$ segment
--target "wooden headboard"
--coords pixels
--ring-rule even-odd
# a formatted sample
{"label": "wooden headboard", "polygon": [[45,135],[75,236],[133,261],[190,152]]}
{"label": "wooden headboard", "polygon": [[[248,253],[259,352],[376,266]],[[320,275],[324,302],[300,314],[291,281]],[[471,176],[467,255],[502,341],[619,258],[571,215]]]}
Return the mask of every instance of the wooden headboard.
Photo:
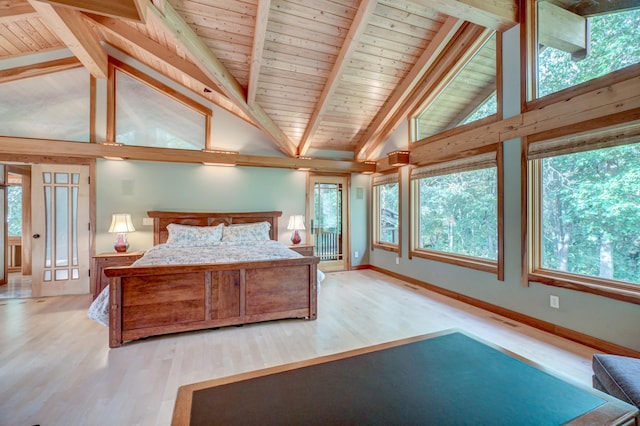
{"label": "wooden headboard", "polygon": [[165,243],[168,237],[167,225],[174,223],[195,226],[214,226],[224,222],[225,225],[263,222],[265,221],[271,223],[270,232],[270,237],[273,241],[278,239],[278,218],[282,216],[282,211],[258,212],[242,212],[236,213],[214,212],[176,212],[154,211],[148,211],[147,216],[154,219],[154,245]]}

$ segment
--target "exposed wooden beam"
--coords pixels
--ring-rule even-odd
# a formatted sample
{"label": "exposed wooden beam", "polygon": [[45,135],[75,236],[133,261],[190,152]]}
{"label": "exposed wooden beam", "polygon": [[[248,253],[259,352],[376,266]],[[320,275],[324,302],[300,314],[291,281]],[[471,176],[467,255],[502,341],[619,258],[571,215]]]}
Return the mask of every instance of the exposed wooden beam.
{"label": "exposed wooden beam", "polygon": [[116,18],[121,18],[137,22],[145,22],[144,17],[146,6],[146,0],[111,0],[107,1],[101,0],[39,0],[54,5],[61,6],[85,12]]}
{"label": "exposed wooden beam", "polygon": [[90,143],[10,137],[0,136],[0,155],[10,155],[21,158],[25,156],[34,155],[40,156],[45,152],[49,158],[63,158],[66,162],[70,159],[115,157],[130,160],[202,164],[203,162],[224,164],[229,163],[241,166],[279,168],[300,169],[332,173],[370,173],[375,172],[375,164],[350,161],[342,161],[323,159],[309,159],[285,157],[258,156],[238,154],[230,154],[176,149],[144,147],[140,146],[119,146]]}
{"label": "exposed wooden beam", "polygon": [[0,70],[0,84],[18,80],[52,73],[74,68],[81,67],[82,65],[76,57],[70,57],[42,63],[8,69],[4,70]]}
{"label": "exposed wooden beam", "polygon": [[556,137],[554,129],[571,127],[578,132],[582,129],[589,128],[591,122],[598,120],[604,125],[616,124],[607,117],[632,121],[640,119],[640,65],[615,72],[603,80],[584,83],[553,103],[501,121],[475,127],[470,130],[461,132],[456,129],[425,140],[411,151],[411,163],[422,164],[450,156],[452,152],[461,152],[478,149],[490,144],[539,133],[551,131],[551,137]]}
{"label": "exposed wooden beam", "polygon": [[357,41],[365,30],[374,12],[377,5],[377,0],[362,0],[338,55],[338,56],[329,76],[299,144],[298,150],[298,154],[302,156],[306,155],[313,137],[328,106],[327,100],[333,95],[340,82],[340,78],[348,64],[351,57],[357,46]]}
{"label": "exposed wooden beam", "polygon": [[108,57],[107,53],[100,43],[98,37],[85,20],[84,15],[76,10],[55,6],[35,0],[30,0],[30,3],[48,28],[62,40],[67,46],[89,71],[94,77],[99,78],[106,79],[108,72]]}
{"label": "exposed wooden beam", "polygon": [[604,1],[582,0],[547,0],[547,2],[552,3],[581,16],[588,17],[598,15],[637,9],[640,6],[638,0],[610,0]]}
{"label": "exposed wooden beam", "polygon": [[[165,66],[183,77],[191,78],[200,85],[200,90],[194,93],[209,100],[215,104],[253,125],[255,125],[254,121],[232,101],[221,93],[216,83],[211,80],[201,69],[164,46],[143,35],[132,27],[117,19],[94,16],[90,18],[97,24],[97,28],[101,31],[108,44],[111,37],[117,37],[121,42],[146,53],[136,59],[159,72],[163,71],[156,68],[155,61],[159,61]],[[175,81],[179,84],[183,84],[183,81]]]}
{"label": "exposed wooden beam", "polygon": [[255,101],[262,62],[263,53],[269,15],[271,0],[258,1],[258,8],[256,18],[256,23],[254,29],[254,34],[249,74],[248,83],[247,104],[252,107]]}
{"label": "exposed wooden beam", "polygon": [[576,55],[586,55],[588,35],[586,18],[580,16],[553,4],[545,2],[538,2],[538,42],[543,45]]}
{"label": "exposed wooden beam", "polygon": [[518,24],[518,0],[494,0],[490,1],[484,0],[412,0],[413,2],[438,11],[445,14],[483,26],[498,31],[505,31]]}
{"label": "exposed wooden beam", "polygon": [[270,137],[281,151],[290,156],[296,156],[296,147],[283,131],[279,128],[267,113],[256,102],[252,107],[247,104],[244,89],[234,77],[224,66],[204,42],[182,18],[168,2],[166,1],[164,15],[156,7],[150,7],[150,12],[148,16],[159,23],[159,27],[165,29],[165,35],[176,42],[191,58],[201,70],[213,80],[217,82],[222,92],[235,102],[237,106],[254,119],[256,125]]}
{"label": "exposed wooden beam", "polygon": [[445,47],[455,35],[462,25],[463,21],[457,18],[449,17],[442,26],[432,41],[423,52],[403,81],[394,91],[392,95],[370,124],[366,132],[363,136],[355,151],[355,158],[365,159],[369,157],[367,151],[373,151],[381,142],[379,136],[381,129],[386,126],[423,77],[427,69],[432,66],[442,52]]}

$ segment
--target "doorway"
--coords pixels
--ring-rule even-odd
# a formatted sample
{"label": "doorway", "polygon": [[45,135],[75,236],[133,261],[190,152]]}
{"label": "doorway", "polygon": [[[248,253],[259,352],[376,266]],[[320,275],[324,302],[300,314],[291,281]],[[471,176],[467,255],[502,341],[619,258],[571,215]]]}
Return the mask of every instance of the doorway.
{"label": "doorway", "polygon": [[8,229],[5,250],[2,256],[9,270],[7,285],[0,288],[0,298],[17,298],[89,293],[90,229],[90,204],[89,165],[31,164],[11,164],[3,165],[8,171],[6,202]]}
{"label": "doorway", "polygon": [[325,272],[349,270],[348,205],[348,190],[350,181],[348,176],[336,176],[310,175],[307,193],[309,193],[307,211],[309,211],[311,242],[314,246],[314,254],[320,258],[319,269]]}

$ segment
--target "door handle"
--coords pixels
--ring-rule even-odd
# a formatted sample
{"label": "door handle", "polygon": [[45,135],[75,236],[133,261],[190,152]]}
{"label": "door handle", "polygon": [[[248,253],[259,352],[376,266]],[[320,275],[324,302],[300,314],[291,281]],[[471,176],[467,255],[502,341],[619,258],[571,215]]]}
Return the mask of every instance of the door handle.
{"label": "door handle", "polygon": [[33,238],[36,239],[40,238],[40,234],[35,234],[34,233]]}

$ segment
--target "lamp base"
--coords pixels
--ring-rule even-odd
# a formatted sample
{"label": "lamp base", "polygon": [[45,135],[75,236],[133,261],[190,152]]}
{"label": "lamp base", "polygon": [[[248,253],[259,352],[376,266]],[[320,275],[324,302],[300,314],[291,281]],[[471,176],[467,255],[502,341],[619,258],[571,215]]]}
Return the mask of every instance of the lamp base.
{"label": "lamp base", "polygon": [[129,245],[126,238],[126,234],[122,233],[120,235],[119,233],[114,246],[115,251],[119,253],[126,253],[129,247]]}
{"label": "lamp base", "polygon": [[294,230],[291,240],[294,245],[300,244],[300,243],[302,240],[300,235],[299,234],[298,230]]}

